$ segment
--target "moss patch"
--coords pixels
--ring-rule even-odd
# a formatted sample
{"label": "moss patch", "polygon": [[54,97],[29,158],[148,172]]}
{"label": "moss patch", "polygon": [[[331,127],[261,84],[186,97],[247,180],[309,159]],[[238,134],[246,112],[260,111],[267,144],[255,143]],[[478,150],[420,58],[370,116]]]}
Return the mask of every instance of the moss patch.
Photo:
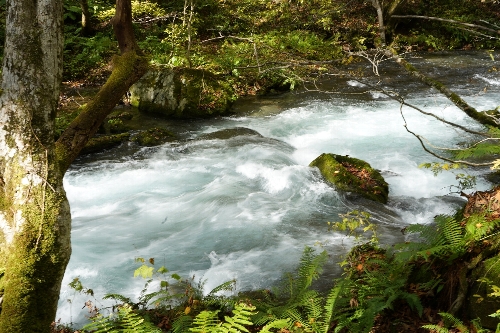
{"label": "moss patch", "polygon": [[234,137],[241,136],[255,136],[262,137],[262,135],[256,131],[247,128],[239,127],[225,129],[210,133],[204,134],[199,136],[198,139],[205,140],[225,140],[230,139]]}
{"label": "moss patch", "polygon": [[87,154],[100,152],[107,149],[110,149],[117,146],[123,142],[129,139],[131,133],[121,133],[123,134],[108,135],[99,137],[95,137],[89,140],[85,147],[81,150],[80,154]]}
{"label": "moss patch", "polygon": [[367,162],[351,157],[332,154],[322,154],[309,164],[312,167],[318,167],[322,175],[327,181],[335,186],[338,190],[357,193],[368,199],[383,203],[387,203],[388,194],[389,190],[388,185],[378,171],[372,168]]}
{"label": "moss patch", "polygon": [[153,128],[143,131],[142,131],[137,134],[133,136],[131,140],[137,143],[142,146],[156,146],[164,143],[169,142],[176,140],[176,136],[171,132],[165,129],[156,127],[158,128]]}

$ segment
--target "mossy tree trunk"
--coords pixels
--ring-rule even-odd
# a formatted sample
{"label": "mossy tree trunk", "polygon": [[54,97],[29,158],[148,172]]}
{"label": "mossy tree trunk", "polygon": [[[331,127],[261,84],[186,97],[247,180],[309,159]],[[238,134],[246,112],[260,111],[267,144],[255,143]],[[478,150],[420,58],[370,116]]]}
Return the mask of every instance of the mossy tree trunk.
{"label": "mossy tree trunk", "polygon": [[62,0],[8,0],[7,6],[6,36],[0,102],[0,307],[0,333],[25,332],[49,332],[51,323],[55,318],[62,279],[71,254],[70,237],[71,219],[69,206],[62,182],[65,171],[126,91],[147,70],[147,60],[139,54],[131,28],[130,0],[117,0],[117,21],[130,20],[129,30],[118,28],[116,32],[122,53],[114,59],[113,73],[94,101],[87,106],[56,143],[54,139],[55,120],[62,73],[62,19],[63,15]]}
{"label": "mossy tree trunk", "polygon": [[93,137],[106,117],[121,99],[132,85],[144,75],[148,68],[148,63],[147,58],[143,56],[138,47],[134,36],[132,23],[131,4],[131,0],[116,0],[116,13],[112,21],[115,34],[119,44],[121,55],[113,57],[113,70],[111,75],[92,101],[85,106],[79,115],[68,127],[60,137],[56,143],[56,148],[61,169],[66,170],[78,155],[90,138]]}
{"label": "mossy tree trunk", "polygon": [[62,278],[71,253],[70,242],[70,211],[62,183],[62,175],[55,158],[54,125],[62,72],[62,0],[9,0],[7,4],[6,38],[2,77],[2,93],[0,100],[0,262],[5,273],[0,283],[3,290],[3,299],[0,315],[0,333],[22,332],[47,332],[56,312]]}

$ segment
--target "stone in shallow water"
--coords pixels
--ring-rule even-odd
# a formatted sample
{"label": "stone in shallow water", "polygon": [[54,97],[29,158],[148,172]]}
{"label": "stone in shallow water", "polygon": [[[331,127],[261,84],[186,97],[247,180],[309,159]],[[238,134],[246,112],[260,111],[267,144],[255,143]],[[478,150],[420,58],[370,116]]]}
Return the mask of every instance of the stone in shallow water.
{"label": "stone in shallow water", "polygon": [[389,190],[388,185],[379,172],[371,167],[368,163],[362,160],[351,157],[324,153],[310,163],[310,167],[318,167],[324,178],[331,184],[341,191],[357,193],[368,199],[386,204]]}
{"label": "stone in shallow water", "polygon": [[230,139],[234,137],[241,136],[253,136],[262,137],[262,135],[256,131],[247,128],[241,127],[236,127],[234,128],[230,128],[217,131],[205,134],[200,135],[197,139],[206,140],[214,140],[218,139],[221,140]]}

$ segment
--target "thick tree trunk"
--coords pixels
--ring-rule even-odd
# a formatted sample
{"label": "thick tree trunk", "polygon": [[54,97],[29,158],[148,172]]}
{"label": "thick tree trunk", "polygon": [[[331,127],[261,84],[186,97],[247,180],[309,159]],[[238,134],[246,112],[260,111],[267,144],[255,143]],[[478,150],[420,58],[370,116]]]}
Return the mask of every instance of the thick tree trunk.
{"label": "thick tree trunk", "polygon": [[49,332],[50,326],[55,317],[62,278],[71,253],[70,240],[70,212],[62,181],[64,173],[81,149],[127,90],[147,70],[147,59],[139,55],[131,25],[130,0],[117,0],[116,33],[123,55],[115,57],[113,73],[96,97],[62,135],[58,142],[54,143],[54,127],[62,70],[62,0],[8,0],[7,5],[7,22],[0,102],[0,296],[0,333],[27,332]]}
{"label": "thick tree trunk", "polygon": [[70,216],[69,207],[62,184],[63,174],[55,163],[54,126],[62,69],[62,0],[9,0],[7,4],[6,38],[2,78],[2,93],[0,100],[0,264],[6,270],[1,282],[3,294],[0,316],[0,333],[23,332],[48,332],[50,324],[55,317],[62,278],[71,253],[70,242]]}

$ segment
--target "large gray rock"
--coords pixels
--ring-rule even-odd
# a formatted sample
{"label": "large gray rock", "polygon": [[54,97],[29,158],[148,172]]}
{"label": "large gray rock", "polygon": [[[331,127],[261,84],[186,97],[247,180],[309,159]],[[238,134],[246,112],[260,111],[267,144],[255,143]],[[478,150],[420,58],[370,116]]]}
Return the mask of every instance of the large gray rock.
{"label": "large gray rock", "polygon": [[203,118],[229,114],[232,102],[237,98],[232,86],[212,73],[204,70],[184,68],[165,68],[151,70],[142,77],[131,89],[131,103],[138,108],[141,112],[158,114],[163,116],[175,118]]}

